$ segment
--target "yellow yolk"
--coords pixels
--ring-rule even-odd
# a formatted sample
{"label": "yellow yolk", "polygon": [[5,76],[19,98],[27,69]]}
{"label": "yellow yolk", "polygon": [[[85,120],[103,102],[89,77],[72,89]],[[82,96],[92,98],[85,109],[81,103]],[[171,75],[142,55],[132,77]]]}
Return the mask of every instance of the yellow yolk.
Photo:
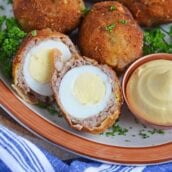
{"label": "yellow yolk", "polygon": [[32,55],[30,59],[29,68],[29,72],[32,78],[39,82],[43,84],[46,83],[48,83],[50,81],[53,71],[53,59],[51,55],[51,51],[53,50],[47,49],[44,49],[40,50],[40,52],[38,52]]}
{"label": "yellow yolk", "polygon": [[99,103],[103,98],[105,95],[105,85],[102,79],[98,76],[92,73],[83,73],[77,78],[74,84],[73,91],[74,95],[76,98],[81,104],[90,105]]}

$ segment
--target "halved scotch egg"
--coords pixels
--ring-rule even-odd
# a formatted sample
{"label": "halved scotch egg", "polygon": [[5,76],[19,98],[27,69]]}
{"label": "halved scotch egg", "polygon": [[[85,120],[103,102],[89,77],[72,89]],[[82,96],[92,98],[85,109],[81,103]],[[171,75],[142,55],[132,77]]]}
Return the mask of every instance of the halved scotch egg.
{"label": "halved scotch egg", "polygon": [[54,32],[49,29],[43,29],[45,30],[35,31],[28,35],[21,45],[14,59],[13,64],[13,74],[14,82],[13,87],[22,98],[26,101],[30,103],[46,102],[47,104],[53,100],[53,92],[51,86],[51,79],[54,68],[54,52],[58,52],[61,56],[61,61],[64,62],[68,60],[73,56],[77,56],[78,53],[75,47],[71,41],[66,35],[56,32]]}
{"label": "halved scotch egg", "polygon": [[57,103],[71,127],[72,127],[78,130],[81,130],[93,133],[100,133],[114,124],[114,122],[118,119],[122,102],[122,96],[119,81],[115,73],[111,68],[106,65],[99,65],[96,61],[89,59],[85,57],[81,57],[77,58],[73,58],[66,62],[62,69],[60,73],[55,68],[52,80],[52,86]]}

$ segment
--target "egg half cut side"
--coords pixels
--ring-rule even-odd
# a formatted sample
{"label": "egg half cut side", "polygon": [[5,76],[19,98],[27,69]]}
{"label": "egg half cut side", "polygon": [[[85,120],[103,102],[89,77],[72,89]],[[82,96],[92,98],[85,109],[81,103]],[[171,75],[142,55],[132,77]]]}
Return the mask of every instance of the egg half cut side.
{"label": "egg half cut side", "polygon": [[99,65],[95,60],[84,57],[80,57],[76,58],[72,58],[64,64],[62,71],[58,72],[56,66],[52,78],[52,86],[55,98],[57,103],[59,107],[63,113],[65,118],[71,127],[81,131],[81,130],[95,134],[104,132],[107,128],[111,127],[118,118],[119,117],[122,103],[122,97],[119,80],[115,72],[109,66],[105,65]]}
{"label": "egg half cut side", "polygon": [[12,71],[14,84],[12,86],[20,97],[24,100],[29,103],[34,104],[38,103],[38,102],[51,103],[54,99],[53,93],[51,85],[51,80],[53,72],[56,69],[61,72],[62,67],[67,61],[71,59],[71,57],[77,58],[78,52],[76,48],[68,36],[48,29],[41,30],[37,30],[34,36],[30,32],[23,41],[20,46],[13,61]]}
{"label": "egg half cut side", "polygon": [[86,65],[84,66],[76,67],[70,70],[66,73],[61,81],[59,89],[59,97],[65,111],[73,117],[79,119],[83,119],[88,118],[97,114],[104,110],[110,98],[112,91],[112,87],[110,81],[108,77],[100,68],[90,65]]}
{"label": "egg half cut side", "polygon": [[43,96],[51,96],[53,95],[53,91],[52,91],[50,82],[52,75],[53,71],[54,61],[53,63],[54,58],[52,55],[52,51],[57,50],[61,53],[61,58],[65,61],[70,59],[72,55],[68,46],[66,45],[61,41],[57,39],[55,40],[45,40],[41,41],[38,45],[36,45],[29,50],[26,55],[23,66],[23,74],[26,82],[29,87],[35,92]]}

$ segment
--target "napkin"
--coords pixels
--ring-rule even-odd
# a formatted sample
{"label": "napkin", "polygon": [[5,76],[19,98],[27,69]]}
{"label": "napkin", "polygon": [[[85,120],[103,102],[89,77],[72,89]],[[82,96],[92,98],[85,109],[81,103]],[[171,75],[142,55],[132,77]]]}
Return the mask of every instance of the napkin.
{"label": "napkin", "polygon": [[63,161],[53,155],[46,150],[42,148],[35,145],[26,139],[19,136],[3,126],[0,125],[0,172],[57,172],[172,172],[172,163],[167,163],[159,165],[149,166],[133,166],[117,165],[103,164],[89,160],[81,158],[71,160]]}

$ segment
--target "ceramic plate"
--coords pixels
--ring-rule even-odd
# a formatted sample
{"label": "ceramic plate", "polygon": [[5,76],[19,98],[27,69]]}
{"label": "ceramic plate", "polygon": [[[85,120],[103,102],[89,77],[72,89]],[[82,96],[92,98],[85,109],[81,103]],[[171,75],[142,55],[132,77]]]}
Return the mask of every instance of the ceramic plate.
{"label": "ceramic plate", "polygon": [[[172,160],[172,130],[156,130],[144,125],[137,121],[134,117],[130,112],[125,104],[123,106],[120,118],[116,125],[119,125],[121,130],[114,133],[112,131],[114,127],[109,129],[102,134],[94,135],[82,132],[75,131],[75,130],[70,128],[64,118],[57,114],[53,115],[46,110],[40,108],[36,106],[30,105],[22,101],[13,91],[11,87],[11,81],[8,81],[0,72],[0,106],[7,110],[11,115],[15,119],[28,129],[32,131],[38,135],[53,143],[78,154],[82,156],[91,158],[99,161],[115,163],[132,164],[151,164],[160,163]],[[3,4],[4,1],[0,0],[0,2],[7,8],[2,12],[9,16],[12,13],[9,13],[11,6]],[[2,15],[1,11],[0,15]]]}

